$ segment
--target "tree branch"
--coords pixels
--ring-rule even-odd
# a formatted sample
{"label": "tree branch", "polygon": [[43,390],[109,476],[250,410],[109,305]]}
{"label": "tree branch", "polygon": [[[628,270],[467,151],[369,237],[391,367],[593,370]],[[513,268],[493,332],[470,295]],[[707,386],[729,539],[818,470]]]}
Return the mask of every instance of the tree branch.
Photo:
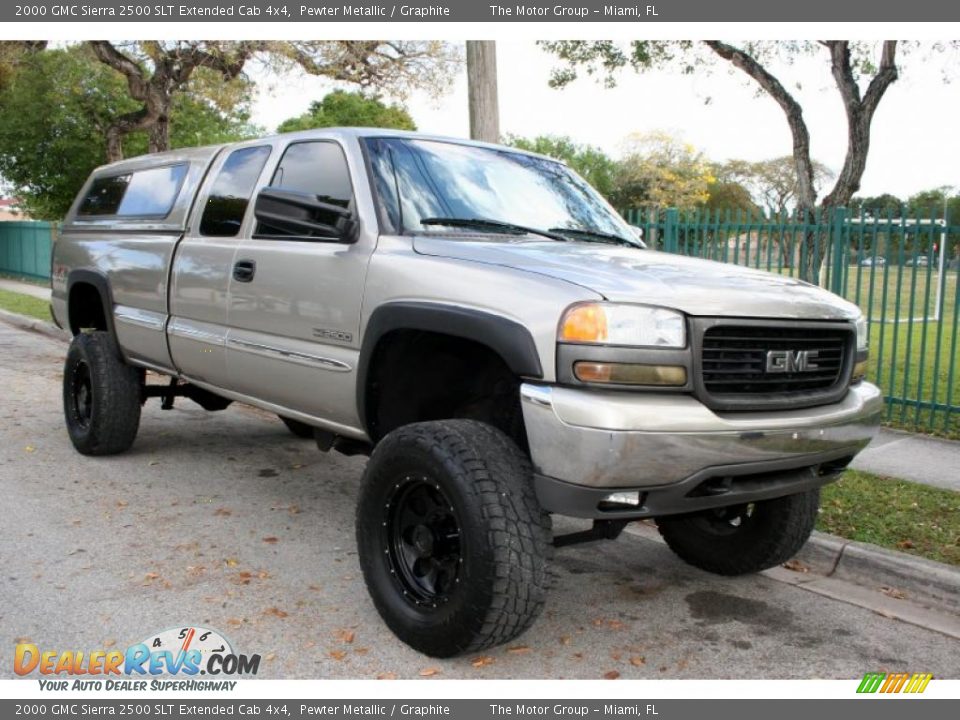
{"label": "tree branch", "polygon": [[798,203],[801,209],[812,209],[816,201],[813,166],[810,155],[810,138],[808,129],[803,118],[802,107],[777,78],[768,71],[754,58],[746,52],[729,44],[718,41],[703,41],[713,52],[742,71],[759,84],[761,88],[779,104],[785,115],[792,134],[793,144],[793,156],[797,174],[797,193]]}

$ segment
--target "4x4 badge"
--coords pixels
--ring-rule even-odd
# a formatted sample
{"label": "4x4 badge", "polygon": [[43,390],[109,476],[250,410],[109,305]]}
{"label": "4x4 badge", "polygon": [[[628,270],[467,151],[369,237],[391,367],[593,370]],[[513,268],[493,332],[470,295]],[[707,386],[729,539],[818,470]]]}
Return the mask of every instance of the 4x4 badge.
{"label": "4x4 badge", "polygon": [[808,372],[817,370],[819,366],[815,361],[820,357],[817,350],[769,350],[766,356],[766,373]]}

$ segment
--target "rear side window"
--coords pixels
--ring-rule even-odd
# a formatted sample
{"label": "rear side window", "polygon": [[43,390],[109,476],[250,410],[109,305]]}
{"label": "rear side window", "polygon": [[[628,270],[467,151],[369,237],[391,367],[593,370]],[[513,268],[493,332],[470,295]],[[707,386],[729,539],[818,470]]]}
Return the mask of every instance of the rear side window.
{"label": "rear side window", "polygon": [[210,192],[200,223],[200,233],[206,236],[233,237],[238,234],[247,208],[258,178],[270,154],[271,150],[269,146],[260,146],[239,149],[233,152],[224,163]]}
{"label": "rear side window", "polygon": [[120,175],[122,176],[102,177],[94,181],[88,193],[84,199],[77,214],[85,216],[115,215],[119,207],[130,180],[131,175]]}
{"label": "rear side window", "polygon": [[188,167],[186,163],[149,169],[117,176],[105,177],[95,180],[79,208],[78,215],[83,216],[158,217],[164,217],[170,212],[182,186]]}

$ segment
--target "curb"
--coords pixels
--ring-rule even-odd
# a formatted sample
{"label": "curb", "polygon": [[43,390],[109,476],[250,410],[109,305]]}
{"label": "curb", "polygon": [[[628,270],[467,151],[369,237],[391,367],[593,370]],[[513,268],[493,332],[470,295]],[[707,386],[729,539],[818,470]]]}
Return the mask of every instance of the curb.
{"label": "curb", "polygon": [[929,607],[960,610],[960,569],[942,563],[815,531],[796,559],[807,565],[817,574],[886,592],[903,593],[904,598]]}
{"label": "curb", "polygon": [[66,331],[62,330],[51,323],[15,313],[0,309],[0,320],[15,327],[32,331],[60,341],[70,341],[70,334]]}

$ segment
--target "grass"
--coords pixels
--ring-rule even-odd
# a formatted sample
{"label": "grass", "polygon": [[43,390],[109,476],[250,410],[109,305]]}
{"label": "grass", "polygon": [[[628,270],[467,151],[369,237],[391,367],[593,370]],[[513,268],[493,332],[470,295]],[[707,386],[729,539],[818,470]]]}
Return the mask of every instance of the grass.
{"label": "grass", "polygon": [[816,529],[852,540],[864,542],[949,564],[960,565],[960,492],[932,487],[848,469],[839,481],[824,488],[821,497],[821,509]]}
{"label": "grass", "polygon": [[31,296],[0,289],[0,309],[14,313],[49,322],[50,318],[49,303]]}

